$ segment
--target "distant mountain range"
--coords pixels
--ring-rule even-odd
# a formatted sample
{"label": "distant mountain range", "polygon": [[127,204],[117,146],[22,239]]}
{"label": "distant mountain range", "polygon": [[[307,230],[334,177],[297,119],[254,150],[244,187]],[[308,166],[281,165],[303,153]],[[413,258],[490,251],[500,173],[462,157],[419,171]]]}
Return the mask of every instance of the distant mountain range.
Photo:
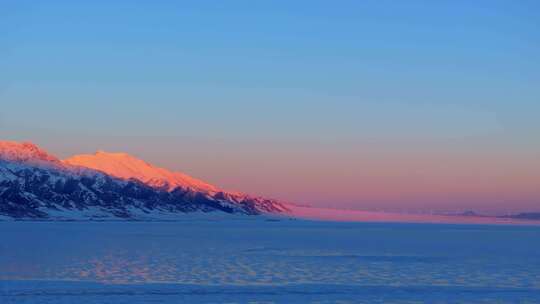
{"label": "distant mountain range", "polygon": [[540,220],[540,212],[526,212],[514,214],[510,214],[497,216],[490,216],[479,213],[476,212],[471,210],[466,210],[468,211],[453,213],[445,213],[440,215],[443,215],[448,216],[471,217],[494,217],[504,219],[538,220]]}
{"label": "distant mountain range", "polygon": [[179,172],[173,172],[157,167],[124,153],[110,153],[99,151],[91,155],[78,155],[65,160],[61,160],[33,144],[4,141],[0,141],[0,216],[18,219],[146,219],[169,219],[184,213],[199,212],[217,212],[252,215],[268,213],[286,213],[290,211],[288,205],[275,200],[222,190],[217,187]]}
{"label": "distant mountain range", "polygon": [[522,220],[540,220],[540,212],[524,212],[526,213],[521,213],[510,215],[501,216],[501,218],[506,218]]}

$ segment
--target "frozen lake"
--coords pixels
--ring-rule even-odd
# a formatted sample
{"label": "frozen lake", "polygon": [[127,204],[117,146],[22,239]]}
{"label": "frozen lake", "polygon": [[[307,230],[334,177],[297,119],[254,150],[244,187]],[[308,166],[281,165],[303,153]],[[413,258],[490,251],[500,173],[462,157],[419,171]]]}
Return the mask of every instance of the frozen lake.
{"label": "frozen lake", "polygon": [[179,222],[0,222],[0,303],[302,303],[540,303],[540,230],[538,226],[359,223],[314,222],[289,220],[267,221],[259,218],[237,219],[220,220],[187,220]]}

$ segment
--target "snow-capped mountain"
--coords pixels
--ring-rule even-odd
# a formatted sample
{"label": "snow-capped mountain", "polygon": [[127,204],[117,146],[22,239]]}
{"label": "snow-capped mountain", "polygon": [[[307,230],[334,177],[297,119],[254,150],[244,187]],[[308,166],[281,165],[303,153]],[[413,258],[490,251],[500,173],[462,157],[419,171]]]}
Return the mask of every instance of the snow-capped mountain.
{"label": "snow-capped mountain", "polygon": [[28,165],[44,166],[53,167],[62,167],[61,161],[57,158],[51,155],[45,151],[41,149],[32,143],[26,142],[21,143],[9,141],[0,141],[0,158],[1,160],[27,164]]}
{"label": "snow-capped mountain", "polygon": [[219,212],[249,214],[274,213],[288,212],[287,206],[274,200],[253,197],[236,193],[230,193],[181,173],[168,171],[162,168],[158,168],[126,154],[98,152],[94,155],[81,155],[62,161],[31,143],[23,143],[0,141],[0,215],[16,218],[61,219],[90,219],[113,218],[133,219],[150,218],[172,218],[186,212]]}
{"label": "snow-capped mountain", "polygon": [[136,179],[146,184],[155,188],[162,188],[169,191],[179,187],[184,188],[188,188],[196,191],[209,192],[217,192],[221,191],[214,186],[179,172],[171,172],[163,168],[159,168],[125,153],[110,153],[103,151],[98,151],[94,154],[77,155],[62,161],[66,164],[94,169],[122,179]]}
{"label": "snow-capped mountain", "polygon": [[289,210],[285,205],[276,201],[259,197],[255,197],[241,193],[222,190],[210,184],[180,172],[172,172],[166,169],[155,166],[125,153],[110,153],[103,151],[98,151],[93,154],[76,155],[63,161],[66,164],[87,168],[103,172],[111,176],[126,180],[134,179],[154,188],[171,192],[177,189],[202,193],[215,199],[240,204],[244,202],[253,202],[261,212],[280,212]]}

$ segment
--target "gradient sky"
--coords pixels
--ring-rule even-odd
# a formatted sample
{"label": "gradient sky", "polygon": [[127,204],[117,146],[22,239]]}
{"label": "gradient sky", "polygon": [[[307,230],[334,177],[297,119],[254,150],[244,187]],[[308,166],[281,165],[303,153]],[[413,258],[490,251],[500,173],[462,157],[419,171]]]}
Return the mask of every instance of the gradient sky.
{"label": "gradient sky", "polygon": [[489,212],[540,211],[540,1],[161,1],[6,1],[0,1],[0,138],[32,141],[62,157],[101,149],[127,152],[163,167],[180,170],[223,187],[311,205],[346,208],[409,211],[479,210]]}

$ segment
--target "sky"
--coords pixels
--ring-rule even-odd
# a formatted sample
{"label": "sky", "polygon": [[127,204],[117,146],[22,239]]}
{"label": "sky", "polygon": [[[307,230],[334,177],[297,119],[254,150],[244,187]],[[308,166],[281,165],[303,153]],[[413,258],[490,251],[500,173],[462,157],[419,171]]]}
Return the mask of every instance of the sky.
{"label": "sky", "polygon": [[152,163],[189,174],[227,189],[272,197],[297,203],[338,208],[422,212],[476,210],[485,212],[540,211],[540,1],[306,1],[45,1],[5,0],[0,2],[0,139],[33,142],[61,157],[101,150],[126,152]]}

